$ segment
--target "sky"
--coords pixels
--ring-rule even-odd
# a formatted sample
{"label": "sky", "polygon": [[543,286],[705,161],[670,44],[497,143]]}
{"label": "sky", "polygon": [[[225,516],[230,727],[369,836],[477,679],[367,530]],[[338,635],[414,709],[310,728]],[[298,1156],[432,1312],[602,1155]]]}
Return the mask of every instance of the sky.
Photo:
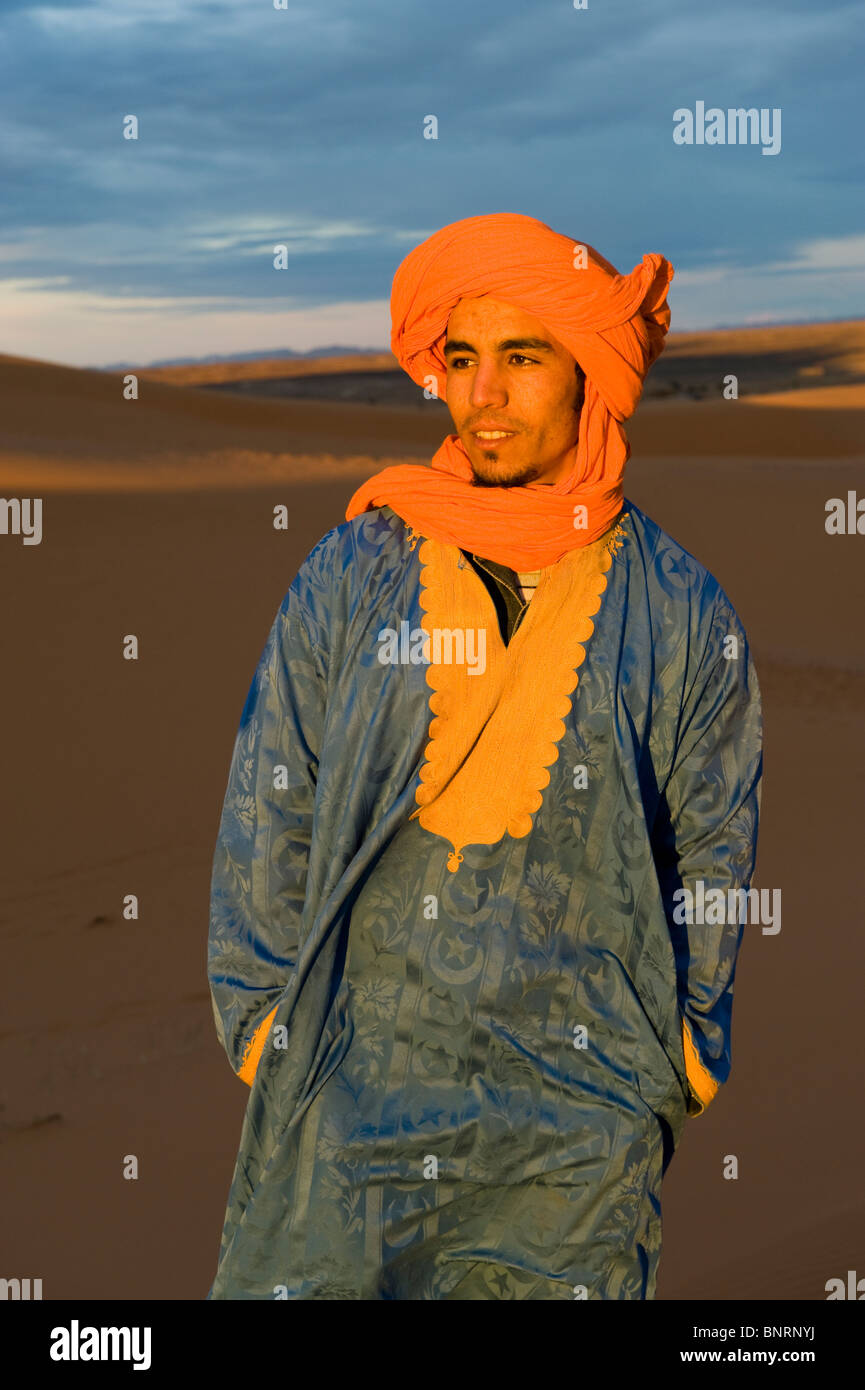
{"label": "sky", "polygon": [[[651,250],[667,256],[677,271],[669,295],[673,330],[865,317],[865,214],[861,91],[865,38],[860,0],[584,0],[436,0],[65,0],[52,4],[0,1],[0,352],[83,367],[329,345],[388,348],[390,281],[411,247],[448,222],[489,212],[523,212],[596,249],[625,274]],[[739,107],[765,111],[765,134],[757,144],[736,142],[725,112]],[[696,143],[698,103],[721,114],[708,132],[725,143]],[[694,113],[693,143],[676,142],[687,130],[681,111]],[[288,247],[285,270],[273,266],[278,245]],[[137,119],[137,139],[125,138],[130,116]]]}

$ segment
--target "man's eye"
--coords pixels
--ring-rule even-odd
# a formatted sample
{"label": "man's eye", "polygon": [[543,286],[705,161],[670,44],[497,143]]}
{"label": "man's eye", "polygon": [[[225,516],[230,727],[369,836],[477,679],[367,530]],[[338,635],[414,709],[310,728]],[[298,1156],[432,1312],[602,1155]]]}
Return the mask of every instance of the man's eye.
{"label": "man's eye", "polygon": [[[529,357],[523,354],[515,353],[511,355],[511,361],[516,360],[522,363],[537,364],[537,360]],[[450,368],[457,368],[462,364],[471,361],[466,356],[459,358],[452,358],[450,361]]]}

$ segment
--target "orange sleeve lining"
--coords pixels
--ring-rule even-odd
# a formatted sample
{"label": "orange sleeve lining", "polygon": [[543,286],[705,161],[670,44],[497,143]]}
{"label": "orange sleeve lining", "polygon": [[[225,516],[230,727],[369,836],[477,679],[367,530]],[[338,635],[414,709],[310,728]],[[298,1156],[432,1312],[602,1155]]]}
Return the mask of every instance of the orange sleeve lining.
{"label": "orange sleeve lining", "polygon": [[259,1061],[278,1007],[275,1006],[255,1031],[245,1050],[240,1068],[237,1073],[239,1078],[251,1087],[253,1083]]}
{"label": "orange sleeve lining", "polygon": [[699,1105],[699,1109],[695,1108],[689,1111],[693,1115],[701,1114],[713,1100],[719,1089],[719,1084],[704,1066],[695,1045],[689,1024],[683,1015],[682,1028],[687,1079],[691,1090]]}

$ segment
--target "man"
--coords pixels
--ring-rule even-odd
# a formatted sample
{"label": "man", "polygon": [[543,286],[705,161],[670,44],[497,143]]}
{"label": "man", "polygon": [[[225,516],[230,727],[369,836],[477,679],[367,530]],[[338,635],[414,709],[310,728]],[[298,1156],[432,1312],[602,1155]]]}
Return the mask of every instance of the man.
{"label": "man", "polygon": [[312,549],[279,610],[242,714],[214,860],[209,975],[219,1036],[235,1069],[251,1089],[211,1299],[648,1299],[654,1297],[661,1237],[660,1182],[687,1118],[707,1107],[729,1073],[731,1000],[742,913],[708,924],[683,895],[748,888],[754,864],[762,760],[759,692],[742,626],[716,579],[623,495],[627,420],[668,329],[669,262],[653,253],[625,277],[595,252],[528,217],[504,214],[457,221],[418,246],[399,267],[392,292],[393,350],[414,381],[445,397],[456,427],[431,462],[383,469],[352,497],[346,519]]}

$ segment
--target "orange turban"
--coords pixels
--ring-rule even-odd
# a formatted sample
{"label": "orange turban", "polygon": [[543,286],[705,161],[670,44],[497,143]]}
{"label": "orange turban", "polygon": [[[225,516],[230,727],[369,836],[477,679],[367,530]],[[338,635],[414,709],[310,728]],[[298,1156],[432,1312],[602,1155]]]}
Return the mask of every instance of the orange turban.
{"label": "orange turban", "polygon": [[[661,352],[671,316],[666,297],[674,269],[661,254],[646,254],[629,275],[622,275],[590,246],[560,234],[534,218],[518,214],[495,214],[464,219],[444,227],[409,253],[396,272],[391,293],[392,349],[405,371],[420,386],[434,385],[439,398],[446,400],[446,365],[442,351],[451,312],[461,298],[489,295],[517,306],[539,319],[573,356],[586,376],[585,398],[570,473],[562,482],[497,488],[473,486],[470,460],[457,434],[449,435],[432,459],[432,465],[399,465],[382,470],[355,492],[346,511],[347,519],[385,503],[421,534],[445,541],[520,571],[552,565],[572,548],[590,543],[605,532],[622,509],[624,468],[630,452],[623,424],[636,409],[648,369]],[[574,516],[582,506],[586,509],[579,523]]]}

